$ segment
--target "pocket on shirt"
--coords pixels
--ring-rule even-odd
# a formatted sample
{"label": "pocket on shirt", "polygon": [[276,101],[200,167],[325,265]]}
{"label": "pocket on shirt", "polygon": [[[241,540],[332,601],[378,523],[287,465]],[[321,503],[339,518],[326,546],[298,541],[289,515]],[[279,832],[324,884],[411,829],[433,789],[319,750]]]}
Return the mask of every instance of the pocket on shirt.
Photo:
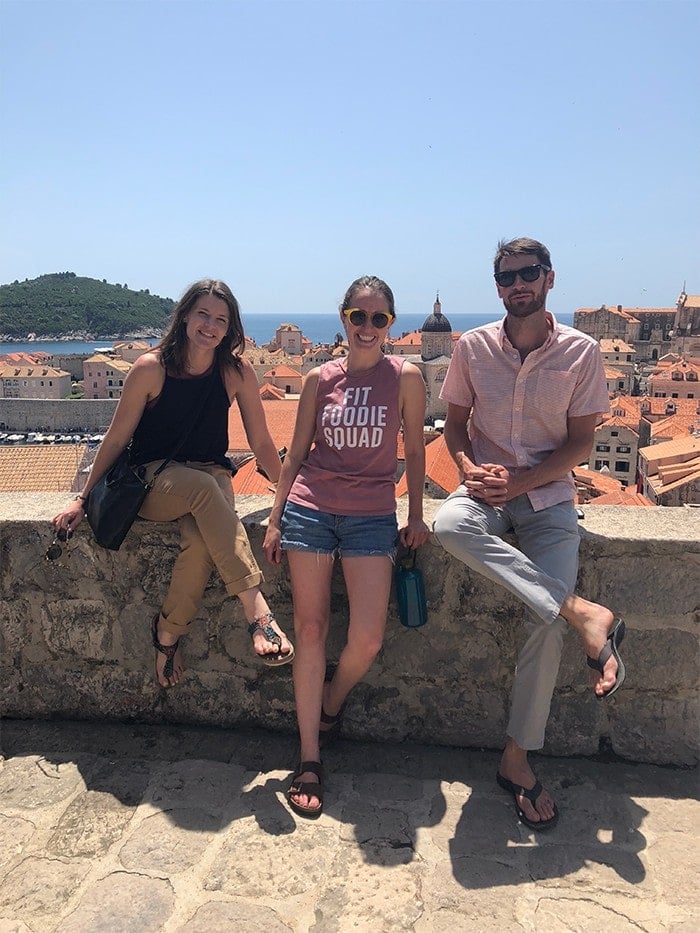
{"label": "pocket on shirt", "polygon": [[571,399],[576,383],[576,374],[568,371],[556,371],[546,370],[538,373],[536,386],[534,395],[535,403],[540,410],[546,412],[560,412],[568,410]]}

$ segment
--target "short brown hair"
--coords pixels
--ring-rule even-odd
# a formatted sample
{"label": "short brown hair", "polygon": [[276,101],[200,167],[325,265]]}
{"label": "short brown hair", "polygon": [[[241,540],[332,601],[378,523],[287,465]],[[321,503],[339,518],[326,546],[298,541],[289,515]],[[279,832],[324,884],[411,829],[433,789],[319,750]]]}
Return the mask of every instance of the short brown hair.
{"label": "short brown hair", "polygon": [[507,256],[512,256],[525,254],[535,255],[539,263],[549,269],[552,268],[550,253],[546,246],[540,242],[530,238],[524,237],[519,237],[509,241],[503,240],[499,241],[494,259],[494,272],[498,273],[501,260]]}

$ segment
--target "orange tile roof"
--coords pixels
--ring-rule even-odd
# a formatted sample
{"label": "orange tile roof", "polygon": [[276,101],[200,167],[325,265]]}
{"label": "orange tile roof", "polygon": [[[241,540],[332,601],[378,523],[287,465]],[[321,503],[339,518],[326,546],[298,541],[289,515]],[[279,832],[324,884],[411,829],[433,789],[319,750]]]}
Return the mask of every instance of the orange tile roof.
{"label": "orange tile roof", "polygon": [[0,363],[12,363],[24,366],[27,365],[35,365],[44,361],[49,355],[42,351],[35,354],[31,354],[23,352],[12,352],[0,356]]}
{"label": "orange tile roof", "polygon": [[[429,442],[426,447],[426,478],[450,494],[457,488],[459,481],[457,466],[449,453],[443,434]],[[396,486],[396,497],[398,498],[407,493],[407,479],[405,473]]]}
{"label": "orange tile roof", "polygon": [[263,375],[266,377],[270,376],[281,377],[287,376],[298,377],[301,375],[300,370],[294,369],[288,366],[282,364],[280,365],[276,365],[274,369],[268,371]]}
{"label": "orange tile roof", "polygon": [[422,340],[420,331],[415,331],[404,335],[399,338],[393,338],[388,341],[391,345],[412,347],[421,345]]}
{"label": "orange tile roof", "polygon": [[632,354],[636,353],[635,349],[622,340],[618,340],[607,338],[599,339],[600,348],[603,353],[620,352],[628,353]]}
{"label": "orange tile roof", "polygon": [[601,495],[607,493],[614,493],[619,491],[622,487],[622,483],[618,480],[608,474],[582,467],[574,467],[573,472],[575,483],[585,486]]}
{"label": "orange tile roof", "polygon": [[19,365],[12,363],[0,363],[0,377],[8,378],[17,377],[57,377],[70,375],[68,372],[47,366],[41,363],[34,363],[28,364],[26,363]]}
{"label": "orange tile roof", "polygon": [[74,481],[88,448],[85,444],[55,444],[50,445],[31,445],[16,447],[0,446],[0,492],[70,492],[74,487]]}
{"label": "orange tile roof", "polygon": [[[291,444],[298,405],[298,397],[292,397],[279,400],[263,399],[263,407],[267,424],[274,443],[277,448],[284,446],[289,448]],[[245,433],[237,404],[233,404],[229,410],[229,451],[250,451],[250,446]]]}
{"label": "orange tile roof", "polygon": [[259,394],[262,399],[284,399],[286,395],[285,391],[271,383],[267,383],[260,387]]}
{"label": "orange tile roof", "polygon": [[638,492],[632,487],[622,487],[624,488],[616,492],[607,493],[597,497],[591,498],[587,505],[616,505],[642,507],[643,506],[656,507],[654,503]]}
{"label": "orange tile roof", "polygon": [[253,458],[242,465],[232,479],[233,490],[235,495],[268,495],[274,492],[274,486],[269,480],[261,475],[257,470],[257,460]]}

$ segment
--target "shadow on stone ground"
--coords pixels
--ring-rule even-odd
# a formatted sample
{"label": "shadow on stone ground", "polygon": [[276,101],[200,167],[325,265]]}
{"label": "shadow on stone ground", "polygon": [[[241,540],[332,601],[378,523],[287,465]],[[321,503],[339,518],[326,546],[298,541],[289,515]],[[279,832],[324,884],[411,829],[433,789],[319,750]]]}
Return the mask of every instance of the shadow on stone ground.
{"label": "shadow on stone ground", "polygon": [[419,930],[578,928],[579,917],[611,929],[687,929],[699,906],[693,876],[698,860],[698,779],[695,771],[609,760],[535,758],[535,770],[555,796],[561,815],[557,828],[535,834],[518,822],[511,799],[494,784],[498,752],[411,745],[383,745],[340,742],[324,753],[326,805],[320,821],[301,820],[288,811],[284,794],[297,758],[296,738],[263,731],[245,733],[203,728],[110,723],[6,720],[1,723],[0,750],[5,757],[0,770],[0,931],[229,930]]}

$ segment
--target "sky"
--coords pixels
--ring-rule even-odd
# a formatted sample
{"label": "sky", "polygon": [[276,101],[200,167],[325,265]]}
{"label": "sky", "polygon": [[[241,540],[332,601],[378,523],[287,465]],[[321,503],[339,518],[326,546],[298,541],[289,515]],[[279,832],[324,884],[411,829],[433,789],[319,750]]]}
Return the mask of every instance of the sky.
{"label": "sky", "polygon": [[549,245],[557,278],[549,309],[569,314],[581,306],[673,307],[685,282],[689,294],[700,294],[700,2],[684,2],[512,2],[341,0],[227,0],[0,1],[0,284],[64,270],[176,299],[199,277],[222,278],[231,286],[245,312],[333,312],[351,281],[365,272],[383,277],[395,291],[397,311],[429,313],[438,288],[444,312],[500,313],[491,261],[499,238],[529,235]]}

